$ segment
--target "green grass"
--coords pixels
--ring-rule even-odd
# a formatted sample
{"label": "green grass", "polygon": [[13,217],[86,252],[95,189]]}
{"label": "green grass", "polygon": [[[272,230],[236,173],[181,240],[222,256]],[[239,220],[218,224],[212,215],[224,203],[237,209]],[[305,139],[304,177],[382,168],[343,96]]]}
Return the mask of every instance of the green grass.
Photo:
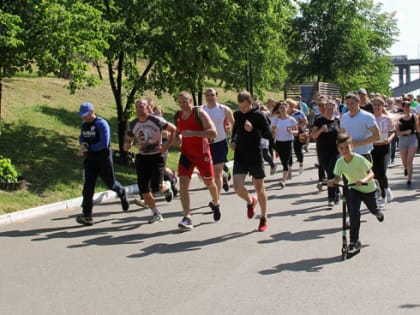
{"label": "green grass", "polygon": [[[94,104],[96,113],[109,121],[112,133],[112,146],[114,150],[118,148],[117,137],[117,124],[115,103],[107,80],[105,79],[100,86],[93,88],[87,88],[71,95],[65,87],[66,81],[60,79],[48,77],[34,77],[27,75],[22,75],[9,79],[3,79],[2,114],[0,125],[1,130],[0,141],[0,154],[10,158],[20,174],[28,181],[28,187],[22,191],[10,192],[0,191],[0,213],[6,213],[81,196],[82,184],[82,159],[76,157],[80,122],[78,115],[79,104],[87,100]],[[153,97],[155,104],[162,107],[165,113],[165,118],[172,122],[174,113],[177,108],[173,96],[165,94],[160,100],[151,93],[145,95]],[[136,183],[135,170],[121,165],[116,165],[116,177],[124,186]],[[219,90],[219,101],[223,103],[235,104],[236,92]],[[172,169],[176,169],[179,148],[171,147],[168,164]],[[107,190],[102,182],[98,181],[97,191]],[[279,93],[268,93],[265,97],[279,97]]]}

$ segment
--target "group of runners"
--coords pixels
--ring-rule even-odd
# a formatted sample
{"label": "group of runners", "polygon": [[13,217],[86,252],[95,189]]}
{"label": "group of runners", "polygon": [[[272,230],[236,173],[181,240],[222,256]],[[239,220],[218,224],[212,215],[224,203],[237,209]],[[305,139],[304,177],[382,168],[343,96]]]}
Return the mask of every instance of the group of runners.
{"label": "group of runners", "polygon": [[[140,195],[144,202],[152,211],[149,223],[162,221],[163,217],[156,205],[155,195],[162,192],[169,202],[174,194],[176,177],[166,166],[166,158],[169,147],[174,144],[180,145],[180,155],[177,172],[183,216],[178,225],[181,230],[192,230],[194,226],[192,221],[189,190],[192,175],[196,169],[210,194],[209,206],[213,213],[213,221],[219,221],[222,215],[220,199],[222,188],[227,189],[225,172],[229,145],[234,152],[233,167],[233,186],[235,193],[246,202],[245,212],[250,220],[255,216],[257,202],[260,208],[259,232],[268,230],[267,209],[267,198],[264,185],[265,171],[264,162],[269,163],[271,176],[276,173],[275,158],[279,157],[282,168],[278,187],[283,190],[292,177],[293,151],[297,159],[299,175],[304,171],[304,152],[311,138],[316,144],[319,181],[328,183],[327,204],[330,209],[339,202],[340,194],[336,184],[342,177],[349,186],[348,206],[350,222],[350,249],[360,250],[359,230],[360,226],[360,208],[362,200],[381,223],[384,219],[381,208],[393,198],[386,174],[388,164],[394,162],[397,141],[408,188],[412,185],[413,159],[418,147],[417,135],[420,130],[419,119],[420,105],[416,104],[412,95],[394,99],[373,94],[370,98],[364,88],[346,95],[343,101],[319,95],[307,105],[300,97],[283,101],[268,100],[266,105],[254,100],[248,91],[239,92],[237,96],[238,109],[234,112],[227,106],[217,102],[217,90],[210,88],[205,91],[206,104],[199,107],[193,106],[192,96],[184,90],[177,95],[178,109],[172,122],[167,121],[159,108],[154,108],[150,99],[140,99],[135,102],[136,116],[129,124],[123,150],[128,151],[134,143],[138,151],[135,164]],[[92,226],[92,199],[97,176],[102,177],[109,188],[117,192],[125,212],[129,207],[124,189],[115,179],[110,146],[109,127],[105,120],[95,115],[92,104],[86,102],[80,106],[79,114],[82,119],[79,156],[85,156],[84,167],[85,178],[83,192],[82,214],[75,217],[78,223]],[[250,194],[245,185],[246,175],[251,175],[256,195]],[[375,198],[376,184],[380,189],[380,198]]]}

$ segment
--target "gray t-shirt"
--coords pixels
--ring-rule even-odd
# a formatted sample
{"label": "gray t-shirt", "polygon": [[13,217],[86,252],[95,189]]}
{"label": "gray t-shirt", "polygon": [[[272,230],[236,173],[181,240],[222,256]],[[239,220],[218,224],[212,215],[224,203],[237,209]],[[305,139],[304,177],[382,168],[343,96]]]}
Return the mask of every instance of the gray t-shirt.
{"label": "gray t-shirt", "polygon": [[[356,115],[352,117],[348,111],[343,115],[340,124],[340,128],[344,129],[356,142],[361,141],[371,136],[372,134],[369,129],[373,127],[377,126],[376,120],[374,116],[370,113],[361,109]],[[373,144],[372,143],[362,146],[354,147],[353,152],[360,154],[369,154],[373,148]]]}

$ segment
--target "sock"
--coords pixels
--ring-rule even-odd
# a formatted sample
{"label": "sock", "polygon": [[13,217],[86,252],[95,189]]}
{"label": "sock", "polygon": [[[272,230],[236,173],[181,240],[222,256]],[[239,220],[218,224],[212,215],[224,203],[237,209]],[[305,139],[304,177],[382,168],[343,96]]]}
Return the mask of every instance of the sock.
{"label": "sock", "polygon": [[151,208],[152,211],[154,215],[159,214],[160,214],[159,210],[155,207],[156,208]]}

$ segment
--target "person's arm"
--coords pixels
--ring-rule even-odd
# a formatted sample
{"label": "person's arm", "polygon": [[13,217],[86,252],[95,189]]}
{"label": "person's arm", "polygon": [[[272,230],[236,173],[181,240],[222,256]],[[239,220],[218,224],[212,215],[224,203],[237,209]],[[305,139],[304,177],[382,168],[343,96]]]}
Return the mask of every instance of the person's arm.
{"label": "person's arm", "polygon": [[367,183],[370,180],[374,178],[374,174],[372,170],[373,169],[370,169],[365,177],[360,180],[356,181],[356,185],[359,186],[360,186]]}
{"label": "person's arm", "polygon": [[175,140],[176,128],[174,124],[168,122],[166,126],[165,130],[169,133],[167,138],[168,140],[162,147],[162,148],[161,152],[163,153],[167,151],[174,141]]}
{"label": "person's arm", "polygon": [[104,119],[99,119],[101,120],[97,120],[95,124],[97,129],[98,129],[99,135],[99,140],[97,143],[90,145],[89,150],[92,151],[97,151],[109,148],[110,144],[110,128],[108,124]]}
{"label": "person's arm", "polygon": [[181,132],[182,137],[193,137],[212,138],[216,138],[217,134],[216,128],[214,124],[209,116],[204,110],[200,109],[199,110],[199,116],[202,124],[203,130],[185,130]]}
{"label": "person's arm", "polygon": [[363,146],[368,144],[373,143],[380,139],[380,133],[379,129],[377,125],[373,126],[374,127],[369,128],[370,133],[371,131],[371,136],[361,141],[354,141],[353,143],[354,147]]}
{"label": "person's arm", "polygon": [[232,110],[227,106],[224,106],[225,113],[226,125],[227,123],[226,129],[230,129],[228,130],[232,131],[234,124],[235,121],[234,118]]}

